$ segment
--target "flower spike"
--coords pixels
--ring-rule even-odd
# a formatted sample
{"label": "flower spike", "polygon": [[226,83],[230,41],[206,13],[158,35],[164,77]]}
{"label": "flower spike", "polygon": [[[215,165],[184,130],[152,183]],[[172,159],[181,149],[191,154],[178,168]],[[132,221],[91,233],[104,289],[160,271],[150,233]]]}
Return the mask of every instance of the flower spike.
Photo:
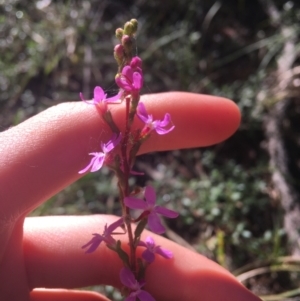
{"label": "flower spike", "polygon": [[[146,291],[144,287],[146,283],[148,266],[155,261],[157,254],[166,259],[173,258],[173,253],[156,244],[152,237],[141,240],[145,227],[158,234],[164,233],[165,229],[161,220],[161,215],[170,218],[174,218],[178,216],[177,212],[163,207],[156,204],[157,197],[154,188],[150,186],[146,186],[143,191],[143,197],[139,199],[141,188],[131,189],[129,174],[139,175],[143,174],[132,170],[135,159],[141,146],[149,137],[152,130],[160,135],[164,135],[172,131],[175,127],[172,122],[170,113],[165,113],[162,119],[154,120],[153,116],[147,112],[145,104],[141,102],[140,92],[143,86],[144,80],[142,65],[142,59],[136,55],[136,35],[138,24],[136,18],[125,23],[124,28],[118,28],[115,33],[120,43],[114,47],[114,57],[118,66],[115,81],[119,89],[119,93],[110,98],[99,85],[94,88],[92,99],[88,100],[80,93],[81,100],[90,105],[94,105],[98,114],[113,133],[109,141],[100,142],[100,151],[89,153],[90,162],[78,173],[95,172],[102,168],[104,164],[115,173],[118,181],[119,198],[122,209],[122,216],[112,224],[105,224],[104,228],[101,233],[92,233],[90,239],[81,247],[85,253],[93,253],[99,248],[106,247],[117,254],[123,265],[119,275],[123,286],[121,292],[124,297],[124,301],[155,301],[151,294]],[[124,104],[118,111],[110,110],[109,103],[121,103],[123,99]],[[140,216],[135,219],[131,213],[131,209],[141,210]],[[118,234],[128,234],[128,244],[123,240],[118,239]],[[137,117],[142,121],[137,129],[135,122]],[[137,223],[136,227],[132,227],[131,223]],[[123,249],[124,243],[127,247]],[[122,233],[117,232],[122,229]],[[121,115],[123,110],[123,119]]]}

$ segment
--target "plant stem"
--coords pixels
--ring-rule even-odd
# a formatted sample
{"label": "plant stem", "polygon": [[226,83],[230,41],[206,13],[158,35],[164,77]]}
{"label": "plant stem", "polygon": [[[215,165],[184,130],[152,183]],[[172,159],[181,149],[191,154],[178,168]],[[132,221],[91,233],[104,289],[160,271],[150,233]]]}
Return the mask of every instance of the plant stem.
{"label": "plant stem", "polygon": [[136,275],[137,274],[136,267],[136,258],[134,240],[131,224],[131,219],[129,211],[129,208],[126,207],[124,203],[124,198],[130,195],[129,188],[129,183],[130,167],[129,160],[127,154],[128,143],[130,130],[129,114],[130,110],[130,98],[126,98],[126,123],[125,132],[121,149],[123,167],[124,171],[124,176],[125,180],[124,187],[122,187],[122,201],[123,214],[128,234],[130,250],[130,263],[132,272]]}

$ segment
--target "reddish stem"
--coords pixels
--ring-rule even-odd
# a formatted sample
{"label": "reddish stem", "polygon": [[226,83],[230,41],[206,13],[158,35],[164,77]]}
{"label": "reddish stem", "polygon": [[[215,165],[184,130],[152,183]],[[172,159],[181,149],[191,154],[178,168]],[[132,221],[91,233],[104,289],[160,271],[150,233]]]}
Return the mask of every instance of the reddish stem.
{"label": "reddish stem", "polygon": [[130,259],[131,269],[134,274],[137,274],[136,267],[136,261],[134,241],[131,224],[131,219],[129,213],[129,208],[124,205],[124,198],[129,196],[129,185],[130,165],[127,154],[128,143],[130,130],[129,116],[130,108],[130,100],[131,100],[128,96],[126,99],[126,114],[125,112],[126,123],[125,132],[121,149],[123,167],[124,171],[125,185],[122,190],[122,198],[123,216],[125,216],[125,223],[127,228],[129,241],[130,251]]}

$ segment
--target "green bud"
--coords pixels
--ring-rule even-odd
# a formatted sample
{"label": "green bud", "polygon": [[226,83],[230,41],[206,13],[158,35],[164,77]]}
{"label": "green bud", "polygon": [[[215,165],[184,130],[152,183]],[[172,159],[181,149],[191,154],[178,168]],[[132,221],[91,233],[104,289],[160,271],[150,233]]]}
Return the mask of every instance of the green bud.
{"label": "green bud", "polygon": [[116,39],[117,37],[120,41],[122,39],[123,33],[123,29],[121,28],[117,28],[115,33],[116,35]]}
{"label": "green bud", "polygon": [[126,22],[124,26],[124,33],[125,35],[129,35],[129,36],[134,34],[134,27],[132,23],[130,22]]}
{"label": "green bud", "polygon": [[138,27],[138,21],[135,19],[131,19],[130,22],[132,24],[133,28],[133,33],[134,35],[137,31]]}

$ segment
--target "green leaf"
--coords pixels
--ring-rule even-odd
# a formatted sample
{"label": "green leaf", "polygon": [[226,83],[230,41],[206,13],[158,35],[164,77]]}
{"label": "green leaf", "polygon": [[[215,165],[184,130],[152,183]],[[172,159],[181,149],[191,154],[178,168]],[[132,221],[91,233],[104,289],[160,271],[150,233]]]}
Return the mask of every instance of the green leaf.
{"label": "green leaf", "polygon": [[129,257],[127,253],[122,249],[121,245],[121,241],[119,239],[117,242],[116,250],[115,250],[119,257],[122,261],[126,267],[130,267],[129,261]]}
{"label": "green leaf", "polygon": [[138,272],[137,279],[142,280],[140,279],[145,279],[145,276],[147,264],[146,266],[141,258],[138,258],[137,260],[138,268],[139,266]]}
{"label": "green leaf", "polygon": [[143,231],[144,230],[147,223],[147,218],[143,218],[138,224],[135,230],[134,235],[135,235],[134,238],[134,243],[136,246],[136,244],[140,239],[140,237]]}

